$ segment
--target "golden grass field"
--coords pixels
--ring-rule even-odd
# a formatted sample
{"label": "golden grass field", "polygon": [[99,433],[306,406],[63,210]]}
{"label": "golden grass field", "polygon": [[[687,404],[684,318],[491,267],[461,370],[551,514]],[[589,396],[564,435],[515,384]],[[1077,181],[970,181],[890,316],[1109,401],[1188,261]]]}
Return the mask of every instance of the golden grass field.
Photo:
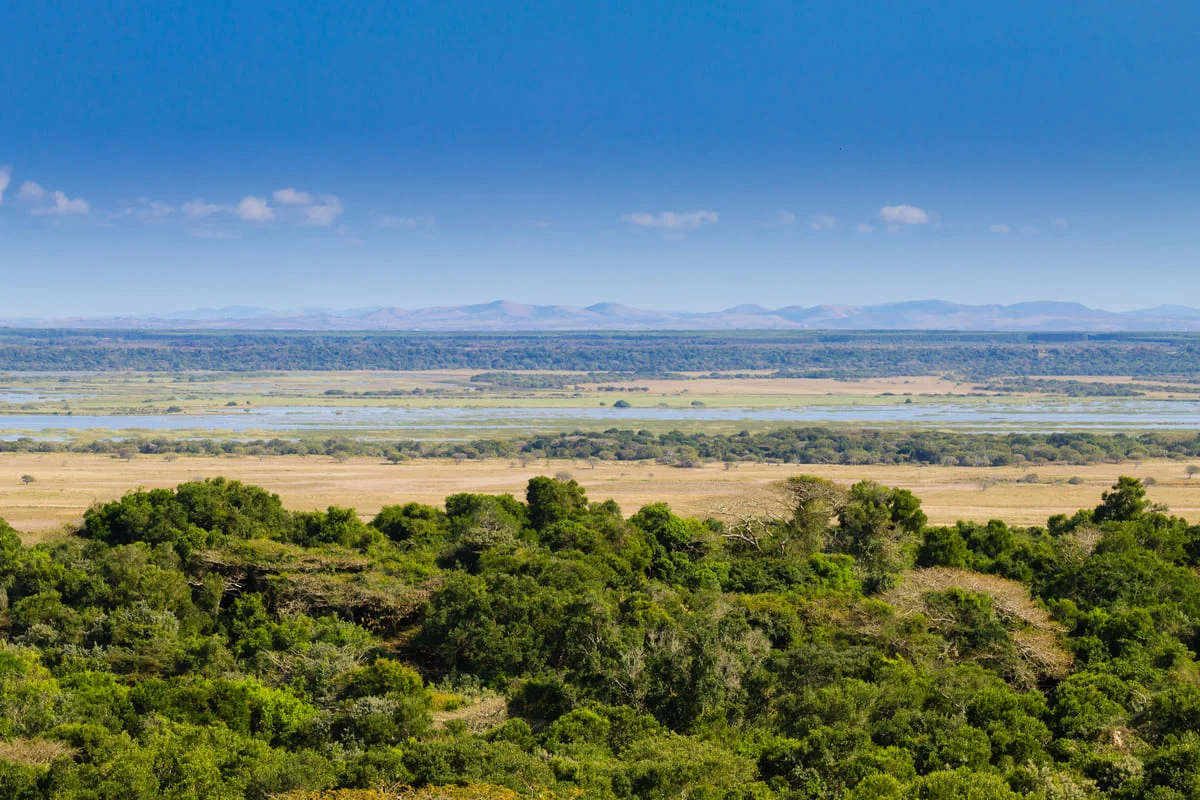
{"label": "golden grass field", "polygon": [[[95,454],[0,454],[0,515],[33,539],[77,522],[90,504],[111,500],[136,487],[169,487],[200,477],[224,476],[259,485],[279,494],[287,508],[316,509],[334,505],[351,506],[370,516],[384,505],[412,501],[437,504],[447,495],[461,491],[522,494],[529,476],[568,472],[585,486],[591,499],[615,498],[628,515],[647,502],[666,501],[683,514],[704,515],[726,504],[748,498],[754,502],[772,482],[803,472],[846,483],[866,478],[915,491],[932,523],[951,523],[959,519],[1002,519],[1015,524],[1043,524],[1049,515],[1097,505],[1101,493],[1121,474],[1156,479],[1148,494],[1190,520],[1200,522],[1200,478],[1187,479],[1186,462],[1167,461],[1079,466],[1037,466],[1038,485],[1018,482],[1026,472],[1018,468],[983,468],[892,466],[741,465],[728,471],[718,464],[685,470],[646,463],[599,463],[593,468],[577,461],[542,461],[525,466],[502,460],[457,463],[439,460],[423,460],[394,465],[366,457],[338,463],[328,457],[180,457],[174,461],[148,455],[125,461]],[[1080,486],[1065,483],[1073,475],[1085,480]],[[22,475],[33,476],[34,483],[23,484]]]}

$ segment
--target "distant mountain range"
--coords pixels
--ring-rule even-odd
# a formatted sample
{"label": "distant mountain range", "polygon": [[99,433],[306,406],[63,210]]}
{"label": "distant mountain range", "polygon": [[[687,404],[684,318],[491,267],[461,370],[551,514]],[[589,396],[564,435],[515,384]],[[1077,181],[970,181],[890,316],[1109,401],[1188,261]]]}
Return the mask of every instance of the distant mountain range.
{"label": "distant mountain range", "polygon": [[784,329],[1022,331],[1200,331],[1200,309],[1170,305],[1125,312],[1112,312],[1068,302],[1028,302],[1009,305],[964,305],[934,299],[873,305],[847,305],[789,306],[772,310],[756,305],[742,305],[715,312],[678,312],[643,310],[613,303],[599,303],[591,306],[531,305],[502,301],[473,305],[434,307],[409,310],[389,306],[344,310],[309,308],[279,312],[260,308],[236,306],[139,316],[0,320],[0,325],[11,327],[66,328],[357,331],[585,331],[614,330],[749,330]]}

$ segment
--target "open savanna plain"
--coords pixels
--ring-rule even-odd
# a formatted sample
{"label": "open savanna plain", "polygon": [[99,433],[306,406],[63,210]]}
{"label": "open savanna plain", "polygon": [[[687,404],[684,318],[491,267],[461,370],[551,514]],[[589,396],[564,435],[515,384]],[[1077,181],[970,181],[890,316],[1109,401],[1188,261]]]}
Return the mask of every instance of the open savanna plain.
{"label": "open savanna plain", "polygon": [[[0,439],[26,437],[79,441],[137,436],[250,439],[349,436],[359,439],[449,441],[619,429],[724,434],[800,425],[959,429],[964,431],[1133,430],[1188,426],[1199,397],[1196,384],[1157,383],[1119,378],[1059,379],[1054,384],[984,385],[976,381],[932,375],[845,379],[771,377],[768,373],[672,373],[664,377],[533,371],[487,373],[476,370],[433,370],[414,372],[373,371],[140,373],[132,372],[0,374]],[[1136,396],[1113,396],[1112,391],[1137,392]],[[1111,394],[1086,394],[1097,386]]]}
{"label": "open savanna plain", "polygon": [[368,518],[383,506],[413,501],[436,504],[455,492],[512,493],[520,497],[530,476],[569,473],[585,487],[591,500],[615,499],[627,514],[650,502],[666,501],[680,514],[697,516],[718,515],[732,507],[748,511],[771,503],[771,485],[790,476],[809,473],[847,484],[866,478],[917,493],[932,524],[946,524],[961,520],[1002,519],[1012,524],[1044,524],[1049,516],[1096,505],[1101,493],[1123,474],[1151,480],[1150,498],[1193,522],[1200,521],[1200,477],[1189,479],[1186,461],[1167,460],[1087,465],[1042,465],[1034,469],[891,465],[857,466],[741,464],[729,470],[717,463],[684,469],[643,462],[597,463],[545,460],[527,464],[498,459],[461,462],[435,459],[393,464],[370,458],[354,458],[339,462],[327,457],[140,457],[128,460],[99,455],[67,453],[0,453],[0,517],[35,539],[75,524],[90,505],[114,499],[135,487],[171,487],[196,478],[222,476],[258,485],[280,495],[285,507],[296,510],[323,509],[331,505],[352,506]]}

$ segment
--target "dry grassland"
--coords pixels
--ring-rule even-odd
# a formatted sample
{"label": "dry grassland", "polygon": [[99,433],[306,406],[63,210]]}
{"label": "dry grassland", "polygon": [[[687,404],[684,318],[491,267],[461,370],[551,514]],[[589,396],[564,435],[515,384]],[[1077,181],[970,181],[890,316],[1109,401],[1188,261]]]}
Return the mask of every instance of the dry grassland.
{"label": "dry grassland", "polygon": [[[932,523],[950,523],[958,519],[1003,519],[1015,524],[1044,523],[1049,515],[1096,505],[1101,492],[1123,474],[1156,479],[1149,496],[1190,520],[1200,521],[1200,477],[1189,481],[1182,461],[1038,467],[1039,484],[1017,482],[1026,474],[1018,468],[980,468],[893,466],[742,465],[728,471],[718,464],[696,469],[679,469],[651,464],[601,463],[594,466],[566,461],[538,462],[525,467],[503,460],[457,463],[432,459],[392,465],[373,459],[353,459],[340,463],[324,457],[181,457],[173,461],[144,456],[129,461],[84,454],[0,454],[0,515],[21,531],[42,535],[77,521],[90,504],[110,500],[135,487],[170,487],[195,478],[221,475],[259,485],[279,494],[289,509],[317,509],[335,505],[352,506],[365,515],[374,514],[382,505],[412,501],[438,504],[447,495],[461,491],[522,494],[526,480],[535,475],[568,472],[586,487],[591,499],[615,498],[628,514],[647,502],[666,501],[681,513],[703,515],[734,500],[759,497],[766,486],[790,475],[808,473],[847,483],[866,478],[916,491]],[[1066,484],[1072,475],[1084,479],[1081,485]],[[33,476],[34,483],[22,484],[22,475]]]}

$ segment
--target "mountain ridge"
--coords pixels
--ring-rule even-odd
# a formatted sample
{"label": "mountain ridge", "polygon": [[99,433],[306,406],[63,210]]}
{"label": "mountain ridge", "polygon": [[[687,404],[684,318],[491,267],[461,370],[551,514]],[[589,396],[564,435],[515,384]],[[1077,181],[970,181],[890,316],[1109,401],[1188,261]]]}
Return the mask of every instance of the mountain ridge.
{"label": "mountain ridge", "polygon": [[934,298],[865,305],[848,304],[788,305],[773,309],[754,304],[741,304],[718,311],[698,312],[641,309],[613,302],[600,302],[584,307],[565,305],[534,305],[505,300],[454,306],[434,306],[411,309],[388,305],[350,309],[306,308],[282,311],[239,305],[152,314],[96,317],[25,318],[0,320],[0,327],[160,330],[185,329],[289,331],[478,331],[725,330],[798,330],[802,329],[865,330],[1052,331],[1109,332],[1148,331],[1200,331],[1200,309],[1168,304],[1132,311],[1114,312],[1065,301],[1030,301],[1011,304],[961,304]]}

